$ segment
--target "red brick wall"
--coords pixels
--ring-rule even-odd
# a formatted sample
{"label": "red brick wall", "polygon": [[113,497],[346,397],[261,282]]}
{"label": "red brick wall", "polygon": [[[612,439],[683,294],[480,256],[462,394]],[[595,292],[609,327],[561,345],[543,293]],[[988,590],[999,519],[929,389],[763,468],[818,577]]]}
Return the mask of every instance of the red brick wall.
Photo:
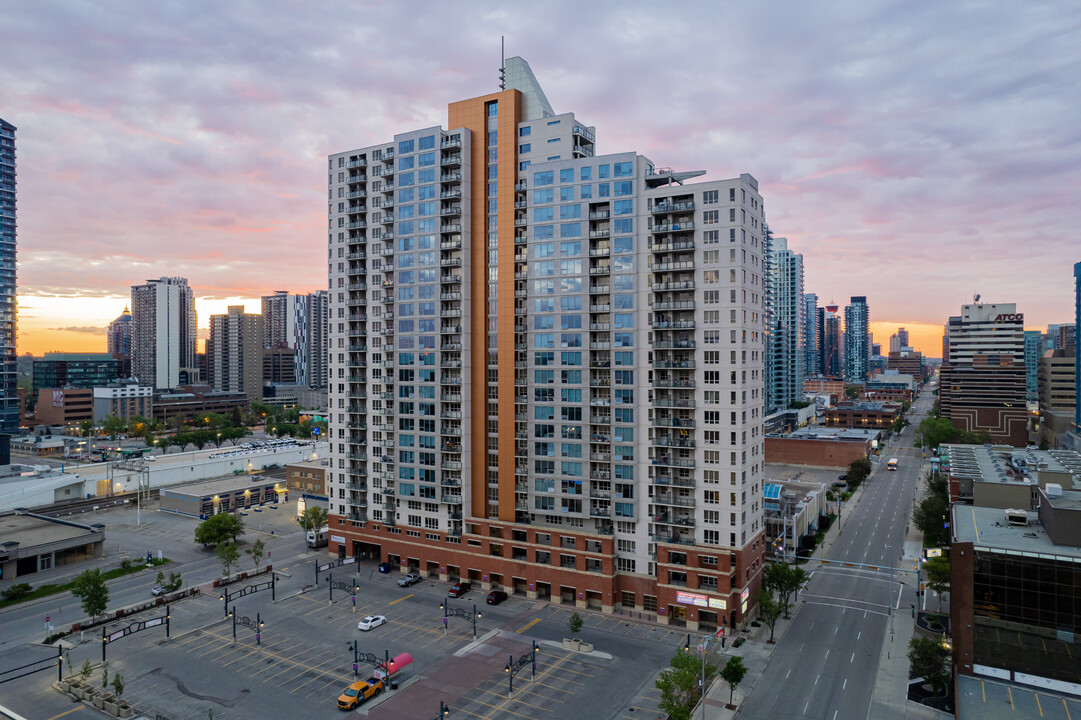
{"label": "red brick wall", "polygon": [[765,462],[770,463],[806,465],[826,467],[847,468],[853,460],[863,457],[868,457],[870,453],[870,442],[815,440],[765,437]]}

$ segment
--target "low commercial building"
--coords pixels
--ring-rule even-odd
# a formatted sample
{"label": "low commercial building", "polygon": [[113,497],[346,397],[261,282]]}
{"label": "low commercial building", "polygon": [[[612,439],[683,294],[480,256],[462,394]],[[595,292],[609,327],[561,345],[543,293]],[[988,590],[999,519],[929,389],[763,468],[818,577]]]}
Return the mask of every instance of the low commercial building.
{"label": "low commercial building", "polygon": [[827,488],[824,483],[766,479],[763,496],[765,515],[766,541],[771,553],[777,557],[793,557],[799,548],[807,546],[806,538],[813,538],[818,530],[820,516],[827,513],[826,500]]}
{"label": "low commercial building", "polygon": [[315,461],[291,464],[286,466],[287,480],[287,489],[292,492],[303,493],[310,493],[323,496],[327,496],[327,485],[326,480],[328,460],[317,460]]}
{"label": "low commercial building", "polygon": [[1039,497],[1036,491],[1052,483],[1067,489],[1081,489],[1075,485],[1075,477],[1081,476],[1081,454],[1066,450],[1045,451],[1028,448],[1015,448],[1008,445],[987,446],[949,444],[939,446],[940,468],[947,476],[951,501],[992,508],[1032,510],[1036,508]]}
{"label": "low commercial building", "polygon": [[124,382],[111,384],[103,387],[97,387],[93,389],[93,419],[96,424],[102,422],[109,417],[117,417],[126,420],[134,417],[153,418],[153,399],[154,391],[153,387],[140,385],[136,382]]}
{"label": "low commercial building", "polygon": [[861,399],[871,401],[901,403],[906,401],[911,402],[915,395],[917,387],[917,381],[912,375],[889,372],[871,377],[861,395]]}
{"label": "low commercial building", "polygon": [[76,425],[84,421],[93,419],[93,389],[89,388],[61,387],[39,388],[36,406],[35,416],[38,422],[45,425],[68,426]]}
{"label": "low commercial building", "polygon": [[765,461],[769,463],[803,465],[819,467],[847,468],[853,460],[863,457],[869,457],[875,448],[881,431],[869,428],[848,429],[819,427],[806,427],[785,435],[766,435],[765,440]]}
{"label": "low commercial building", "polygon": [[887,363],[887,369],[911,376],[921,381],[925,374],[923,368],[923,358],[921,353],[910,348],[905,348],[899,351],[891,351],[888,356]]}
{"label": "low commercial building", "polygon": [[994,677],[1081,695],[1081,530],[1081,491],[1039,490],[1038,513],[954,504],[951,510],[951,564],[950,607],[954,662],[958,674]]}
{"label": "low commercial building", "polygon": [[103,557],[105,536],[105,526],[100,524],[86,525],[66,520],[56,519],[22,510],[0,516],[0,576],[5,582],[20,579],[24,580],[35,573],[65,565]]}
{"label": "low commercial building", "polygon": [[820,423],[828,427],[887,429],[901,416],[901,405],[870,402],[842,402],[826,410]]}
{"label": "low commercial building", "polygon": [[61,502],[82,499],[86,497],[85,491],[86,485],[78,475],[45,465],[28,464],[0,464],[0,511],[11,511],[17,507],[36,508]]}
{"label": "low commercial building", "polygon": [[160,510],[204,518],[223,512],[229,512],[287,501],[288,492],[281,482],[262,476],[248,476],[241,475],[164,488],[160,492]]}
{"label": "low commercial building", "polygon": [[804,394],[829,395],[833,403],[840,402],[845,396],[846,384],[843,380],[839,380],[822,378],[806,378],[803,385]]}
{"label": "low commercial building", "polygon": [[247,411],[250,407],[249,397],[244,392],[216,392],[206,385],[193,385],[183,386],[174,391],[168,391],[155,395],[153,402],[154,419],[165,422],[171,418],[194,419],[209,413],[229,414],[236,408]]}

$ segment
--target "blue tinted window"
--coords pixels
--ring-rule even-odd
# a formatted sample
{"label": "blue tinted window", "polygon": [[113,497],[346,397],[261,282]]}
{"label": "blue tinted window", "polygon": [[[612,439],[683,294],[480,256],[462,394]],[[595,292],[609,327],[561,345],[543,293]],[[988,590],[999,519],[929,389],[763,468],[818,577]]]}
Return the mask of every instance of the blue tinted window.
{"label": "blue tinted window", "polygon": [[[622,215],[633,214],[633,200],[627,199],[629,200],[618,200],[613,203],[613,214],[618,215]],[[618,196],[620,193],[616,192]]]}
{"label": "blue tinted window", "polygon": [[554,226],[550,225],[542,225],[534,228],[533,233],[535,239],[538,240],[550,239],[554,237]]}
{"label": "blue tinted window", "polygon": [[420,138],[418,142],[418,149],[421,150],[433,149],[435,146],[435,135],[431,135]]}
{"label": "blue tinted window", "polygon": [[563,256],[576,256],[581,254],[581,241],[565,241],[560,243],[560,254]]}
{"label": "blue tinted window", "polygon": [[554,184],[554,171],[539,171],[534,173],[534,186],[542,186]]}
{"label": "blue tinted window", "polygon": [[564,238],[575,237],[581,237],[581,223],[565,223],[560,225],[560,237]]}
{"label": "blue tinted window", "polygon": [[603,164],[598,166],[598,178],[603,179],[610,177],[609,172],[610,168],[608,164]]}
{"label": "blue tinted window", "polygon": [[592,185],[586,185],[580,186],[580,192],[579,199],[591,199],[593,196],[592,189]]}
{"label": "blue tinted window", "polygon": [[534,209],[534,222],[550,222],[554,220],[554,207],[539,207]]}
{"label": "blue tinted window", "polygon": [[576,204],[572,205],[566,205],[560,206],[560,219],[563,220],[578,219],[582,217],[580,204]]}
{"label": "blue tinted window", "polygon": [[399,154],[403,154],[412,153],[414,150],[414,140],[406,140],[404,141],[400,141],[398,145],[398,150]]}
{"label": "blue tinted window", "polygon": [[524,126],[519,129],[519,137],[525,137],[531,135],[531,126]]}
{"label": "blue tinted window", "polygon": [[613,183],[615,196],[622,196],[631,195],[633,192],[633,183],[630,181],[622,181]]}
{"label": "blue tinted window", "polygon": [[414,184],[414,172],[408,172],[402,174],[398,176],[398,182],[399,186],[410,186]]}
{"label": "blue tinted window", "polygon": [[614,163],[614,177],[629,177],[633,176],[633,163],[631,162]]}
{"label": "blue tinted window", "polygon": [[417,156],[418,160],[417,161],[419,167],[431,166],[435,164],[434,156],[435,157],[434,152],[428,152],[426,153],[422,153]]}
{"label": "blue tinted window", "polygon": [[560,169],[560,183],[569,183],[574,182],[574,172],[573,168]]}
{"label": "blue tinted window", "polygon": [[554,189],[548,189],[544,190],[534,190],[533,195],[533,202],[536,204],[550,203],[554,201]]}
{"label": "blue tinted window", "polygon": [[580,181],[586,181],[591,180],[591,172],[592,168],[588,166],[583,166],[580,170]]}
{"label": "blue tinted window", "polygon": [[420,170],[417,175],[418,175],[418,183],[430,183],[434,182],[435,178],[435,169],[427,169],[425,170]]}
{"label": "blue tinted window", "polygon": [[398,170],[406,170],[413,169],[414,167],[415,160],[414,156],[407,156],[398,158]]}

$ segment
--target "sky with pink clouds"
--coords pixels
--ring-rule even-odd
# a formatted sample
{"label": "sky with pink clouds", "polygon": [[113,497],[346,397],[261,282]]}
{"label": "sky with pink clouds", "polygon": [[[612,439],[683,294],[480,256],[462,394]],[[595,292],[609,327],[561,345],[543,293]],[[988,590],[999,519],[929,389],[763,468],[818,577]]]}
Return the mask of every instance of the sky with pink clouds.
{"label": "sky with pink clouds", "polygon": [[770,2],[744,3],[544,2],[295,2],[9,0],[0,5],[0,116],[17,126],[20,314],[19,352],[104,347],[103,326],[124,308],[131,284],[162,275],[185,275],[199,297],[200,322],[240,301],[256,311],[258,297],[279,288],[305,292],[325,285],[326,155],[388,140],[394,132],[445,123],[448,102],[496,91],[500,35],[506,35],[507,53],[528,60],[554,107],[597,127],[599,153],[636,150],[662,166],[707,170],[711,177],[757,176],[771,227],[806,259],[806,290],[843,304],[850,295],[867,295],[874,322],[926,328],[926,350],[937,356],[935,330],[977,291],[989,302],[1016,302],[1030,328],[1072,319],[1072,264],[1081,259],[1081,4],[1074,2]]}

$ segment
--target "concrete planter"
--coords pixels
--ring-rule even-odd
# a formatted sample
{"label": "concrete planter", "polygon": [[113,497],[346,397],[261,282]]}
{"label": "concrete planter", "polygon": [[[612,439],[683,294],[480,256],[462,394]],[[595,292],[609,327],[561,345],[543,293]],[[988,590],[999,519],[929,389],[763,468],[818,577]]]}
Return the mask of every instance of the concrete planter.
{"label": "concrete planter", "polygon": [[564,648],[576,652],[588,653],[593,652],[593,645],[589,643],[586,643],[577,638],[572,638],[570,639],[564,638],[562,642]]}
{"label": "concrete planter", "polygon": [[88,698],[96,708],[100,710],[104,710],[104,695],[97,694],[95,691],[88,691]]}
{"label": "concrete planter", "polygon": [[70,684],[70,693],[78,700],[83,700],[85,696],[85,688],[80,682],[76,681],[71,683]]}
{"label": "concrete planter", "polygon": [[103,700],[104,710],[114,716],[117,716],[119,707],[118,704],[112,696],[105,696]]}
{"label": "concrete planter", "polygon": [[128,718],[132,717],[134,709],[132,706],[126,703],[121,703],[118,707],[118,717],[123,718]]}

